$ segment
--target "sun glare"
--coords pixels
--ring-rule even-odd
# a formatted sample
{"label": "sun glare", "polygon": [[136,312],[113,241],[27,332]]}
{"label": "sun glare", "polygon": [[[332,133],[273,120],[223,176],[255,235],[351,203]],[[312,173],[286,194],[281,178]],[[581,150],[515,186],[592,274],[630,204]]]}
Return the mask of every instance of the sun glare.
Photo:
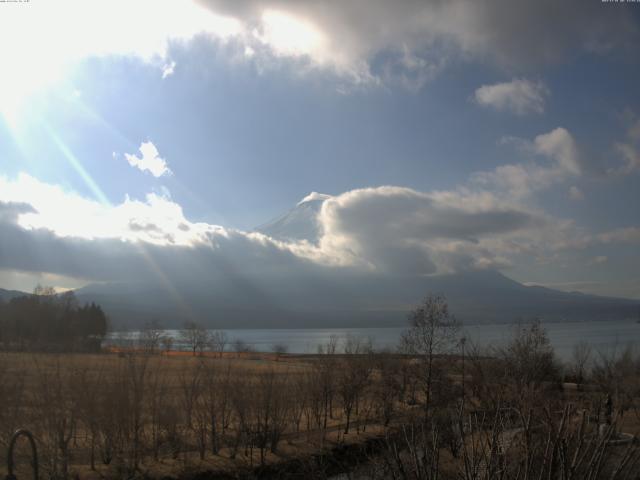
{"label": "sun glare", "polygon": [[27,101],[35,93],[49,87],[58,81],[68,80],[71,69],[83,59],[94,56],[135,56],[144,61],[158,66],[160,76],[170,76],[176,65],[169,56],[168,50],[170,43],[188,41],[200,32],[222,41],[238,38],[247,42],[245,51],[250,58],[254,51],[249,44],[257,42],[269,47],[275,55],[292,57],[309,56],[316,62],[325,63],[328,59],[326,50],[327,40],[323,32],[306,20],[282,11],[264,10],[259,26],[250,33],[246,25],[234,18],[219,15],[194,2],[140,0],[133,2],[123,0],[99,1],[77,0],[59,0],[55,2],[4,3],[0,23],[0,54],[2,73],[0,77],[0,114],[13,129],[23,117],[28,117]]}
{"label": "sun glare", "polygon": [[139,0],[135,2],[120,0],[112,0],[108,2],[80,0],[60,0],[53,2],[5,3],[0,17],[0,56],[2,73],[0,77],[0,113],[13,128],[21,117],[29,113],[25,107],[30,96],[55,82],[64,79],[73,65],[84,58],[95,56],[118,55],[134,55],[148,62],[157,63],[160,68],[168,63],[166,58],[169,42],[186,40],[201,32],[205,32],[223,40],[240,33],[242,26],[237,20],[218,15],[192,2]]}
{"label": "sun glare", "polygon": [[263,14],[262,18],[263,24],[263,33],[255,33],[257,38],[264,43],[272,47],[276,53],[290,56],[297,55],[310,55],[314,53],[319,53],[325,42],[324,35],[310,23],[283,12],[272,10],[266,10]]}

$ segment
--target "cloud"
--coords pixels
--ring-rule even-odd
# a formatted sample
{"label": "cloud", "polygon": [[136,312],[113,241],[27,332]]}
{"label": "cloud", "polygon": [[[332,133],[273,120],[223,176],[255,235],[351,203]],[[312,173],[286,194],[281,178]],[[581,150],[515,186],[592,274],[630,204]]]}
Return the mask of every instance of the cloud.
{"label": "cloud", "polygon": [[406,188],[389,186],[351,191],[324,201],[319,218],[323,235],[320,240],[320,248],[327,256],[341,258],[344,263],[360,263],[373,270],[384,272],[409,272],[415,274],[429,274],[481,268],[497,268],[509,263],[496,251],[488,247],[496,238],[504,239],[535,228],[540,228],[546,221],[543,217],[523,209],[500,204],[497,199],[488,194],[473,195],[460,192],[425,193]]}
{"label": "cloud", "polygon": [[[222,17],[190,1],[174,1],[160,2],[149,0],[130,2],[126,0],[113,0],[106,2],[95,0],[61,0],[54,2],[34,2],[27,8],[14,8],[4,9],[0,18],[0,57],[3,63],[3,73],[0,82],[0,90],[12,93],[0,98],[0,113],[13,116],[27,97],[35,92],[64,78],[68,71],[78,62],[90,57],[111,56],[133,56],[160,69],[167,63],[167,52],[171,44],[188,42],[201,33],[220,42],[226,42],[231,38],[240,34],[242,27],[237,20]],[[114,24],[118,27],[114,34]]]}
{"label": "cloud", "polygon": [[543,216],[518,207],[506,206],[490,195],[453,192],[426,193],[399,187],[383,187],[351,191],[334,197],[312,195],[313,199],[323,201],[318,220],[322,234],[317,245],[305,241],[283,242],[258,233],[248,233],[209,224],[191,222],[183,216],[182,208],[170,199],[149,193],[143,201],[127,198],[120,204],[108,205],[88,199],[23,174],[12,180],[0,177],[0,218],[4,224],[0,241],[0,268],[6,269],[38,271],[101,280],[137,276],[136,269],[149,272],[146,256],[163,265],[169,265],[185,275],[193,263],[226,262],[237,264],[240,271],[286,269],[288,264],[294,269],[355,269],[365,272],[419,274],[428,274],[480,268],[493,268],[509,264],[496,242],[510,239],[548,223]]}
{"label": "cloud", "polygon": [[304,53],[313,63],[330,68],[357,81],[382,79],[396,66],[395,77],[402,77],[412,69],[416,78],[429,79],[429,71],[445,59],[457,59],[488,62],[510,71],[525,70],[560,61],[571,51],[607,53],[618,47],[632,51],[639,29],[628,8],[612,9],[605,5],[569,0],[559,4],[550,0],[535,2],[497,0],[479,3],[471,0],[438,1],[405,1],[400,6],[383,0],[355,0],[320,4],[310,1],[272,0],[266,3],[256,0],[201,0],[212,12],[237,19],[246,25],[254,25],[257,32],[270,31],[265,12],[278,12],[291,20],[302,33],[282,42],[280,37],[265,42],[278,54],[286,54],[288,49],[294,54]]}
{"label": "cloud", "polygon": [[[284,59],[294,61],[298,71],[326,70],[333,73],[350,85],[400,84],[416,91],[448,63],[463,61],[491,63],[508,72],[523,71],[562,61],[571,52],[611,53],[633,51],[638,39],[638,23],[625,4],[615,8],[595,2],[542,0],[535,2],[497,0],[486,2],[469,0],[439,1],[406,1],[400,6],[384,0],[352,0],[327,4],[310,1],[273,0],[266,2],[255,0],[139,1],[61,0],[54,2],[35,2],[28,8],[11,8],[0,17],[0,56],[3,60],[2,87],[13,95],[4,98],[0,108],[6,113],[17,108],[21,99],[41,87],[63,77],[67,70],[82,59],[99,56],[133,56],[153,65],[166,74],[171,63],[168,53],[172,45],[187,44],[195,38],[204,37],[220,44],[235,44],[239,51],[252,53],[241,57],[264,66]],[[113,25],[118,25],[118,35],[113,34]]]}
{"label": "cloud", "polygon": [[506,111],[520,115],[524,115],[530,113],[536,113],[540,114],[544,112],[545,100],[549,93],[548,89],[540,82],[534,82],[524,79],[513,79],[512,81],[490,85],[484,85],[478,88],[475,92],[475,100],[479,105],[501,111]]}
{"label": "cloud", "polygon": [[[572,178],[586,175],[601,179],[607,177],[612,178],[632,174],[640,170],[640,119],[632,111],[627,111],[622,115],[624,123],[624,137],[613,143],[607,153],[595,154],[577,143],[572,134],[565,127],[559,127],[549,132],[538,135],[532,140],[509,136],[503,137],[499,143],[505,146],[511,146],[519,153],[531,158],[540,157],[545,158],[551,162],[546,165],[532,162],[502,165],[496,168],[494,172],[481,172],[475,178],[485,183],[502,184],[503,187],[512,186],[514,192],[519,191],[526,195]],[[575,200],[580,198],[577,187],[571,187],[570,196]]]}
{"label": "cloud", "polygon": [[[88,240],[113,238],[124,241],[141,241],[161,245],[165,244],[192,245],[202,240],[203,236],[212,231],[213,227],[207,224],[190,222],[185,218],[181,207],[167,197],[150,192],[143,201],[127,198],[120,204],[112,205],[85,198],[73,192],[69,192],[56,185],[47,184],[25,174],[21,174],[13,181],[0,176],[0,200],[3,204],[6,220],[11,220],[25,230],[34,230],[44,229],[52,232],[58,237],[78,238]],[[149,228],[152,224],[158,228]]]}
{"label": "cloud", "polygon": [[[107,280],[129,280],[144,281],[170,272],[182,281],[192,271],[237,264],[240,272],[262,274],[288,268],[289,263],[305,264],[309,262],[302,246],[283,244],[256,233],[246,233],[208,224],[191,222],[185,218],[179,205],[165,198],[150,193],[143,202],[127,198],[118,205],[105,205],[22,174],[12,181],[0,176],[0,269],[41,272],[100,281]],[[21,202],[28,197],[30,203]]]}
{"label": "cloud", "polygon": [[575,175],[579,175],[582,169],[581,168],[577,146],[571,134],[565,128],[559,127],[548,133],[537,136],[534,141],[534,148],[537,153],[546,156],[555,161],[562,170]]}
{"label": "cloud", "polygon": [[141,156],[139,157],[133,154],[125,153],[125,158],[132,167],[135,167],[142,171],[148,171],[156,178],[165,175],[171,175],[171,170],[169,169],[165,160],[159,156],[159,152],[155,146],[151,141],[141,143],[139,149]]}
{"label": "cloud", "polygon": [[162,78],[165,79],[170,76],[174,74],[176,63],[175,61],[171,61],[162,66]]}
{"label": "cloud", "polygon": [[601,243],[607,244],[614,243],[620,243],[633,244],[640,243],[640,227],[626,227],[599,234],[596,239]]}
{"label": "cloud", "polygon": [[473,183],[454,190],[426,192],[395,186],[387,186],[354,190],[333,196],[312,194],[306,199],[322,202],[317,218],[319,237],[316,241],[283,241],[255,232],[246,232],[188,220],[177,203],[165,196],[150,193],[142,200],[127,198],[113,205],[98,202],[23,174],[12,180],[0,176],[0,271],[45,273],[82,281],[135,281],[167,285],[184,290],[218,288],[235,301],[250,291],[265,298],[267,290],[284,303],[296,288],[313,288],[317,284],[328,291],[380,276],[425,276],[482,269],[504,269],[523,259],[536,262],[557,261],[558,252],[605,244],[640,242],[640,229],[633,227],[597,234],[586,232],[571,221],[551,216],[511,197],[476,188]]}
{"label": "cloud", "polygon": [[496,167],[493,171],[476,173],[472,177],[472,182],[487,188],[505,192],[511,197],[520,198],[528,196],[537,191],[544,190],[557,183],[562,182],[569,178],[580,176],[582,172],[581,159],[581,154],[573,137],[565,128],[559,127],[549,132],[537,136],[531,141],[512,137],[501,140],[503,144],[515,145],[519,152],[535,157],[541,157],[547,160],[546,165],[536,162],[508,164]]}
{"label": "cloud", "polygon": [[36,213],[34,207],[27,203],[23,202],[16,202],[12,201],[4,202],[0,199],[0,222],[4,222],[11,223],[16,222],[20,215],[28,213]]}
{"label": "cloud", "polygon": [[614,150],[622,160],[623,165],[608,169],[608,173],[614,175],[626,175],[634,172],[640,169],[640,118],[635,118],[635,115],[629,114],[632,118],[631,125],[627,128],[625,140],[614,143]]}

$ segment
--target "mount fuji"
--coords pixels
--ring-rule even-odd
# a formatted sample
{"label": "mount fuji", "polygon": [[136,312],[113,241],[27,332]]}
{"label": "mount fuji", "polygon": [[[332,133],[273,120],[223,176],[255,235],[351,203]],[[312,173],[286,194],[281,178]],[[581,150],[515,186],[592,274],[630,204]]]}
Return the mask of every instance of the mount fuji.
{"label": "mount fuji", "polygon": [[284,214],[266,223],[255,228],[254,230],[269,236],[275,239],[286,241],[306,240],[312,243],[317,243],[321,233],[317,217],[325,200],[331,198],[329,195],[313,192],[304,198],[293,208]]}
{"label": "mount fuji", "polygon": [[[352,268],[337,269],[319,266],[310,266],[293,271],[284,268],[276,272],[212,271],[205,281],[190,281],[184,275],[172,285],[171,294],[161,285],[143,284],[135,281],[92,285],[76,290],[80,301],[93,301],[100,304],[117,327],[136,327],[150,320],[159,320],[168,327],[180,326],[185,319],[196,320],[212,328],[273,328],[401,326],[406,324],[407,313],[430,292],[445,295],[453,313],[464,323],[508,323],[518,319],[540,318],[546,321],[610,320],[636,317],[639,301],[559,291],[539,286],[525,286],[494,270],[479,270],[443,275],[424,276],[363,272]],[[323,204],[330,196],[314,192],[306,197],[288,212],[253,230],[283,241],[307,241],[316,245],[322,233],[317,218]]]}

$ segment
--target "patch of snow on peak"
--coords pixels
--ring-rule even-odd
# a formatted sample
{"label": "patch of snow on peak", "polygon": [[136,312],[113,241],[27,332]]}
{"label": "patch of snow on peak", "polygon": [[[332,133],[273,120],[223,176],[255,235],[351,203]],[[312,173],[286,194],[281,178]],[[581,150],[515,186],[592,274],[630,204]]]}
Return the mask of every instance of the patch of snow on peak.
{"label": "patch of snow on peak", "polygon": [[313,191],[305,197],[297,204],[298,206],[304,203],[312,201],[317,201],[321,200],[323,201],[331,198],[331,195],[323,194]]}

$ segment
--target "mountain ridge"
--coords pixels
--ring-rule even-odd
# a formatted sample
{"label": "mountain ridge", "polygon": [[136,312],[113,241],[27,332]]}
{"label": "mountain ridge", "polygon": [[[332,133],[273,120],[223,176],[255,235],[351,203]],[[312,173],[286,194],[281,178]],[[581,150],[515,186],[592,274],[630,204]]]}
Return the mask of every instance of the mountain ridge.
{"label": "mountain ridge", "polygon": [[32,295],[29,293],[16,290],[12,290],[0,288],[0,300],[3,301],[9,301],[13,298],[17,298],[18,297]]}
{"label": "mountain ridge", "polygon": [[[524,285],[496,270],[473,270],[429,276],[373,273],[349,268],[313,268],[297,270],[280,269],[273,272],[220,269],[213,265],[204,281],[196,281],[188,275],[169,276],[170,285],[161,281],[154,283],[133,281],[90,284],[76,290],[77,298],[84,303],[94,302],[102,306],[117,328],[139,327],[152,320],[158,320],[168,327],[180,327],[185,320],[194,320],[212,328],[293,328],[395,326],[405,325],[408,313],[428,294],[441,294],[446,297],[452,313],[466,323],[509,323],[520,319],[539,318],[545,321],[572,321],[635,318],[640,304],[637,300],[561,291],[539,285]],[[286,213],[253,229],[278,240],[319,242],[321,232],[317,217],[323,204],[330,196],[313,192]]]}
{"label": "mountain ridge", "polygon": [[[635,317],[640,301],[585,294],[578,295],[542,287],[525,286],[499,273],[487,271],[418,278],[410,276],[352,276],[335,283],[293,281],[279,289],[274,287],[264,297],[271,300],[247,304],[242,295],[232,296],[234,288],[223,284],[204,289],[178,292],[188,309],[181,308],[180,303],[170,298],[160,286],[147,286],[146,290],[139,285],[119,284],[114,292],[99,294],[100,289],[78,289],[77,296],[83,302],[93,301],[102,305],[118,324],[137,325],[155,319],[160,320],[168,326],[180,326],[185,319],[195,320],[213,328],[298,328],[388,326],[404,326],[408,313],[428,294],[441,294],[446,297],[452,313],[467,324],[511,323],[518,320],[536,318],[546,321],[618,320]],[[268,285],[270,279],[264,278],[263,286]]]}

